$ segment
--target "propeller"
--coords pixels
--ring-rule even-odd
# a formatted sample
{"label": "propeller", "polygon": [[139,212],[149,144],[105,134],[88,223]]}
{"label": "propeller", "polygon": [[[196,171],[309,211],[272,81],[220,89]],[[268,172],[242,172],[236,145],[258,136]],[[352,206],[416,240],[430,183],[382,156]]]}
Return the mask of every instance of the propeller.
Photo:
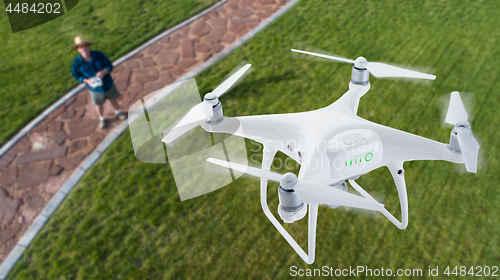
{"label": "propeller", "polygon": [[236,72],[232,75],[215,89],[211,92],[214,94],[219,98],[226,93],[237,80],[242,77],[245,72],[251,67],[251,64],[246,64]]}
{"label": "propeller", "polygon": [[451,93],[451,96],[447,113],[445,120],[445,122],[451,124],[455,125],[456,123],[467,122],[468,120],[468,115],[466,111],[465,107],[461,99],[459,92],[455,91]]}
{"label": "propeller", "polygon": [[463,155],[467,171],[470,172],[477,173],[477,169],[478,153],[480,145],[473,136],[468,119],[468,115],[461,99],[459,92],[455,91],[451,93],[451,97],[445,121],[447,123],[455,125],[454,132],[455,130],[460,149]]}
{"label": "propeller", "polygon": [[347,59],[345,58],[311,52],[293,49],[291,51],[325,58],[342,62],[355,64],[355,67],[361,69],[366,69],[374,76],[379,78],[388,77],[415,78],[424,79],[435,80],[436,76],[434,75],[419,72],[389,65],[384,63],[376,62],[369,62],[363,57],[359,57],[355,60]]}
{"label": "propeller", "polygon": [[298,179],[294,173],[287,173],[282,175],[266,170],[250,167],[243,165],[212,158],[208,158],[207,161],[211,163],[242,172],[246,173],[250,175],[263,178],[281,183],[282,187],[294,190],[303,202],[309,204],[319,204],[336,205],[352,207],[377,211],[381,211],[384,209],[384,205],[374,201],[337,189],[325,184],[318,182],[300,179]]}
{"label": "propeller", "polygon": [[212,106],[218,104],[218,98],[224,95],[251,66],[251,64],[246,64],[211,92],[205,95],[204,101],[194,106],[184,117],[161,141],[169,144],[176,139],[188,131],[207,120],[207,117],[212,117],[213,115]]}

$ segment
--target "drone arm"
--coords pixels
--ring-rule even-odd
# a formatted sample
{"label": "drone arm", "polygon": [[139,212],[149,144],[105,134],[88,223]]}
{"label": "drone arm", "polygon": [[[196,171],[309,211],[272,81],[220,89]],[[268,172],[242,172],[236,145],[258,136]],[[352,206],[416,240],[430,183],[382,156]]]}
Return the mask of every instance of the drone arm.
{"label": "drone arm", "polygon": [[359,102],[362,96],[366,94],[370,88],[370,83],[364,86],[355,84],[351,82],[350,81],[349,86],[350,90],[352,88],[355,93],[349,98],[351,99],[348,105],[348,109],[353,111],[352,112],[357,115],[358,105],[359,107]]}
{"label": "drone arm", "polygon": [[374,129],[382,138],[384,153],[384,157],[387,161],[384,165],[388,166],[387,163],[394,162],[400,162],[420,160],[443,160],[455,163],[464,163],[463,157],[450,151],[447,144],[399,130],[393,128],[377,125]]}
{"label": "drone arm", "polygon": [[[293,138],[297,143],[305,139],[305,133],[303,129],[295,123],[297,113],[293,114],[285,114],[267,115],[247,116],[227,118],[220,124],[210,126],[203,122],[200,126],[208,132],[215,133],[227,133],[253,140],[266,145],[270,148],[271,146],[277,150],[283,149],[283,143],[287,143]],[[228,121],[228,119],[238,120],[238,129],[235,129],[234,122]]]}
{"label": "drone arm", "polygon": [[[402,221],[400,223],[387,209],[383,208],[381,212],[384,216],[390,220],[394,225],[400,229],[405,229],[408,224],[408,201],[405,181],[404,176],[404,171],[402,162],[400,163],[393,163],[388,165],[388,168],[390,171],[396,184],[400,201],[402,217]],[[365,198],[376,202],[377,201],[360,186],[353,180],[349,180],[349,182],[353,188],[361,194]]]}
{"label": "drone arm", "polygon": [[333,104],[327,107],[334,110],[346,110],[355,114],[357,114],[360,98],[368,92],[370,88],[370,82],[366,85],[360,85],[349,82],[349,90]]}
{"label": "drone arm", "polygon": [[[275,227],[302,259],[308,264],[312,264],[315,260],[316,227],[317,221],[318,205],[309,205],[309,216],[308,221],[309,225],[308,236],[308,248],[309,254],[307,254],[287,231],[270,211],[267,202],[267,179],[261,178],[261,203],[264,213]],[[268,146],[264,146],[262,166],[262,169],[266,170],[270,170],[273,159],[277,151],[276,149],[270,148]]]}

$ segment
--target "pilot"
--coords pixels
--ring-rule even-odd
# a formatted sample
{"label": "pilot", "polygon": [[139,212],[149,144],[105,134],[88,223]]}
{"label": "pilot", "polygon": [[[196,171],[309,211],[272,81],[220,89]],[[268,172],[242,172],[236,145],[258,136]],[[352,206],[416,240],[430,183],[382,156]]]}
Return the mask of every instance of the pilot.
{"label": "pilot", "polygon": [[[106,125],[104,114],[103,115],[104,107],[103,105],[107,98],[115,110],[117,117],[122,120],[126,120],[126,115],[121,112],[117,100],[120,96],[120,94],[116,88],[110,73],[113,68],[112,64],[108,58],[101,51],[91,51],[90,47],[93,43],[86,41],[81,35],[74,38],[75,44],[70,48],[77,49],[80,55],[75,58],[72,65],[72,76],[81,83],[86,83],[93,104],[100,118],[99,127],[104,129]],[[102,80],[102,85],[93,87],[91,81],[94,76]]]}

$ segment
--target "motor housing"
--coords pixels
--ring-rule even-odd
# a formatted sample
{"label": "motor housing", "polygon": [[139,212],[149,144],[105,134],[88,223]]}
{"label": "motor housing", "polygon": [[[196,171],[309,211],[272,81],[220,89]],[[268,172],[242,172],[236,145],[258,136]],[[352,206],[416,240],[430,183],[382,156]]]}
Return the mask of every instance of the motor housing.
{"label": "motor housing", "polygon": [[367,61],[364,57],[358,57],[355,62],[355,65],[352,67],[351,82],[355,84],[363,85],[367,85],[369,82],[369,71],[366,69]]}
{"label": "motor housing", "polygon": [[215,124],[219,124],[223,119],[223,115],[222,106],[216,95],[212,93],[207,93],[204,98],[203,105],[205,112],[207,120],[207,123],[212,125]]}
{"label": "motor housing", "polygon": [[462,153],[462,151],[460,145],[458,141],[458,134],[455,128],[460,127],[463,127],[469,130],[471,130],[471,127],[469,123],[467,122],[461,122],[456,124],[454,129],[451,131],[450,136],[450,142],[448,146],[448,149],[453,153],[461,155]]}
{"label": "motor housing", "polygon": [[278,190],[279,200],[280,202],[278,206],[278,213],[283,221],[286,223],[292,223],[301,219],[306,215],[307,211],[307,207],[300,199],[296,192],[292,189],[286,189],[279,185]]}

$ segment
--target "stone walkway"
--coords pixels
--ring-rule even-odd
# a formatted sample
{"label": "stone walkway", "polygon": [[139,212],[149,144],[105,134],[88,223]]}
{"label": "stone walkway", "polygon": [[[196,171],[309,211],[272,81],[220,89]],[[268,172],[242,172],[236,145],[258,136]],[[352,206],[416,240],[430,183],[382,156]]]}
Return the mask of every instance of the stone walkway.
{"label": "stone walkway", "polygon": [[[0,158],[0,262],[1,264],[45,206],[81,163],[120,122],[114,116],[114,111],[107,101],[105,108],[107,124],[106,130],[97,128],[98,117],[85,89],[66,102],[35,127]],[[112,75],[116,85],[122,96],[119,101],[122,111],[128,111],[129,106],[144,96],[172,83],[233,43],[251,30],[286,4],[289,0],[230,0],[213,11],[154,43],[137,54],[114,68]]]}

